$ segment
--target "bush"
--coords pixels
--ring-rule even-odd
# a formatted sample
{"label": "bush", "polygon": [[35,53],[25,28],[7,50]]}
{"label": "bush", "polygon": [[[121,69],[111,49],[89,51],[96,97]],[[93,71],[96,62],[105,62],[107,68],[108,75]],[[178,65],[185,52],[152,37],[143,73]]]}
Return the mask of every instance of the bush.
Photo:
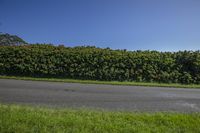
{"label": "bush", "polygon": [[75,47],[74,48],[40,44],[34,44],[36,45],[16,46],[0,46],[0,74],[3,75],[24,76],[43,77],[60,77],[64,78],[85,79],[101,80],[114,81],[114,80],[121,81],[139,81],[152,82],[175,83],[182,83],[189,84],[194,83],[198,84],[200,79],[200,51],[193,52],[189,51],[172,52],[142,51],[111,50],[107,48],[105,49],[87,46]]}

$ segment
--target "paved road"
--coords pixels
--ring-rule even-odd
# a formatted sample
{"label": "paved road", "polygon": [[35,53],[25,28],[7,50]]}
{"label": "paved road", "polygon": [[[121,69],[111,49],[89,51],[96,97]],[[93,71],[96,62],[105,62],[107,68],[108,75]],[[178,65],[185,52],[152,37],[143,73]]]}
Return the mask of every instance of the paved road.
{"label": "paved road", "polygon": [[36,81],[28,81],[16,80],[0,79],[0,103],[9,103],[28,104],[41,106],[66,107],[74,108],[79,107],[96,108],[108,110],[114,110],[137,111],[168,111],[191,112],[200,112],[200,89],[183,89],[171,88],[149,87],[125,86],[101,85],[84,84],[72,83],[44,82]]}

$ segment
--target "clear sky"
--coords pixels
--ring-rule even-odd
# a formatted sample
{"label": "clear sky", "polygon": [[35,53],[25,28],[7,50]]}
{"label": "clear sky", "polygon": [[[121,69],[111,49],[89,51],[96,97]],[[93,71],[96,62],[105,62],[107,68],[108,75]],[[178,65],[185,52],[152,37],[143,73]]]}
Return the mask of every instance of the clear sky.
{"label": "clear sky", "polygon": [[28,42],[33,43],[42,43],[65,44],[66,46],[89,45],[94,45],[98,47],[109,47],[113,49],[144,50],[174,51],[183,50],[200,50],[200,0],[0,0],[0,32],[14,34],[18,35]]}

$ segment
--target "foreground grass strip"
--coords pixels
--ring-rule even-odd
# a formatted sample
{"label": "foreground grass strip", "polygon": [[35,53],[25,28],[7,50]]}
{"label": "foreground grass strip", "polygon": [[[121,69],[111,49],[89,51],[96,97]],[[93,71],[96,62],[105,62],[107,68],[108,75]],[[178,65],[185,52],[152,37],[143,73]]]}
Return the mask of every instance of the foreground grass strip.
{"label": "foreground grass strip", "polygon": [[126,132],[145,133],[181,133],[200,133],[200,128],[199,124],[200,122],[200,114],[195,113],[191,114],[167,113],[139,113],[117,112],[95,111],[83,110],[80,109],[76,110],[70,109],[51,109],[35,107],[28,107],[12,105],[0,105],[0,132],[2,133],[7,132],[24,133],[22,132],[31,133],[39,132],[44,133],[51,132],[58,133],[56,132],[75,133],[122,133]]}
{"label": "foreground grass strip", "polygon": [[73,79],[51,78],[42,78],[26,77],[9,76],[0,76],[0,79],[11,79],[24,80],[41,81],[59,82],[73,83],[90,84],[101,84],[114,85],[118,85],[135,86],[141,86],[158,87],[167,87],[184,88],[200,88],[200,85],[194,84],[181,84],[169,83],[171,84],[163,83],[157,83],[141,82],[129,82],[123,81],[125,82],[113,81],[104,81],[88,80],[83,80]]}

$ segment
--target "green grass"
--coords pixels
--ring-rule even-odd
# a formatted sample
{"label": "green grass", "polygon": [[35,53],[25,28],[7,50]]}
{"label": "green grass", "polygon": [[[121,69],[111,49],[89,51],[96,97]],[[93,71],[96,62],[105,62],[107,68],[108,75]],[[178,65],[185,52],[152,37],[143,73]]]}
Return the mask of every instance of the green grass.
{"label": "green grass", "polygon": [[200,114],[196,113],[189,114],[177,113],[148,113],[126,112],[119,112],[97,111],[91,111],[84,109],[76,109],[78,110],[70,109],[55,109],[34,107],[11,105],[4,105],[0,104],[0,132],[3,133],[200,133]]}
{"label": "green grass", "polygon": [[25,80],[42,81],[59,82],[74,83],[91,84],[102,84],[115,85],[119,85],[136,86],[141,86],[158,87],[167,87],[184,88],[200,88],[200,84],[182,84],[168,83],[170,84],[164,83],[158,83],[142,82],[129,82],[123,81],[125,82],[115,81],[104,81],[88,80],[84,80],[72,79],[56,78],[42,78],[26,77],[9,76],[0,76],[0,79],[10,79]]}

